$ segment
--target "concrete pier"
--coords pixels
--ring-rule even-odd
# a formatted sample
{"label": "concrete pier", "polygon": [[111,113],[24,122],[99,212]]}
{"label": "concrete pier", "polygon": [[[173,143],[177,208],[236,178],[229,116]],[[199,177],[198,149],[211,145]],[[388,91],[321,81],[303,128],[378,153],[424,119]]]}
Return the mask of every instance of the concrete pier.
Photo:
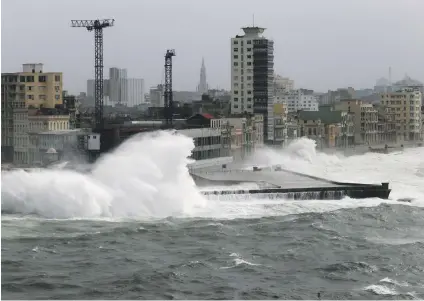
{"label": "concrete pier", "polygon": [[197,185],[201,187],[209,186],[228,185],[233,185],[243,183],[258,183],[259,189],[237,190],[226,190],[204,191],[203,195],[253,194],[285,194],[285,197],[296,199],[340,199],[346,196],[353,198],[367,198],[376,197],[384,199],[388,199],[391,190],[388,183],[383,183],[379,185],[370,184],[348,183],[332,181],[279,168],[275,169],[265,169],[254,168],[254,170],[236,170],[222,171],[200,172],[191,172],[192,176]]}

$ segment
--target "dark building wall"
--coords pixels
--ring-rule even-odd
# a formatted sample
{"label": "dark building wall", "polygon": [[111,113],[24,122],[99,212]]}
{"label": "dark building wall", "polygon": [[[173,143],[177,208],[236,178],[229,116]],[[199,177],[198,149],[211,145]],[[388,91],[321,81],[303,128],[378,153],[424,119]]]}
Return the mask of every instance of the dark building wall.
{"label": "dark building wall", "polygon": [[264,117],[264,141],[268,141],[268,104],[273,98],[273,94],[274,58],[274,42],[266,39],[258,39],[254,40],[253,51],[253,102],[254,100],[253,108],[255,114],[262,114]]}

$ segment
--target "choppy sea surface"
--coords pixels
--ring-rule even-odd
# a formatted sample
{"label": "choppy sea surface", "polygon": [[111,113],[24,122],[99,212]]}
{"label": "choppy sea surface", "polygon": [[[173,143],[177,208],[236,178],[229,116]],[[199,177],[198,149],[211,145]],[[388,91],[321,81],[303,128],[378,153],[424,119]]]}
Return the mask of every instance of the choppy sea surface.
{"label": "choppy sea surface", "polygon": [[[153,137],[135,138],[98,162],[91,175],[59,169],[28,173],[18,171],[2,173],[2,230],[1,245],[2,299],[316,299],[319,291],[322,299],[424,299],[424,150],[419,148],[388,154],[370,154],[348,157],[317,153],[313,141],[301,139],[280,152],[268,150],[257,153],[252,162],[259,164],[279,164],[297,171],[344,181],[375,182],[389,181],[393,190],[389,200],[372,199],[356,200],[347,198],[339,201],[290,201],[239,196],[231,198],[204,199],[193,184],[185,168],[187,155],[193,146],[190,139],[164,133]],[[171,148],[175,157],[164,159],[160,156]],[[410,203],[400,202],[404,198],[410,198]]]}

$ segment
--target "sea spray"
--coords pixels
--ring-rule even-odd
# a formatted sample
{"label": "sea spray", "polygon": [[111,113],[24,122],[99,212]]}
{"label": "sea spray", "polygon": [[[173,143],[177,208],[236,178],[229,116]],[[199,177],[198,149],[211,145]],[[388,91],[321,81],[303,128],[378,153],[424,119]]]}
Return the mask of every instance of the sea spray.
{"label": "sea spray", "polygon": [[113,152],[105,155],[96,162],[90,174],[85,174],[69,170],[44,170],[27,173],[21,170],[2,173],[2,211],[10,213],[35,214],[49,218],[66,218],[121,217],[164,217],[172,215],[186,215],[191,213],[194,208],[204,206],[206,202],[197,189],[187,170],[188,157],[194,146],[192,139],[181,135],[168,132],[156,132],[136,135],[124,143]]}

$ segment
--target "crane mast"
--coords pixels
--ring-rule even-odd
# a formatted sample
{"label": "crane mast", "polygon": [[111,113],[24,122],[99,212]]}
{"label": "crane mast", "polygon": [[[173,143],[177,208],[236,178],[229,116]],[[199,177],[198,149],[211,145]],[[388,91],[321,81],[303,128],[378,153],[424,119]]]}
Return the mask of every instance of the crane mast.
{"label": "crane mast", "polygon": [[168,49],[165,55],[165,74],[164,97],[164,117],[166,121],[166,125],[168,126],[172,126],[173,120],[173,113],[174,107],[173,102],[172,79],[172,57],[176,55],[174,49]]}
{"label": "crane mast", "polygon": [[95,85],[94,89],[95,107],[95,130],[100,130],[104,127],[103,105],[103,94],[104,96],[103,87],[103,44],[103,28],[110,27],[114,26],[114,19],[105,19],[101,20],[98,19],[94,20],[71,20],[71,27],[85,27],[89,31],[94,31],[95,59],[94,68],[95,66]]}

